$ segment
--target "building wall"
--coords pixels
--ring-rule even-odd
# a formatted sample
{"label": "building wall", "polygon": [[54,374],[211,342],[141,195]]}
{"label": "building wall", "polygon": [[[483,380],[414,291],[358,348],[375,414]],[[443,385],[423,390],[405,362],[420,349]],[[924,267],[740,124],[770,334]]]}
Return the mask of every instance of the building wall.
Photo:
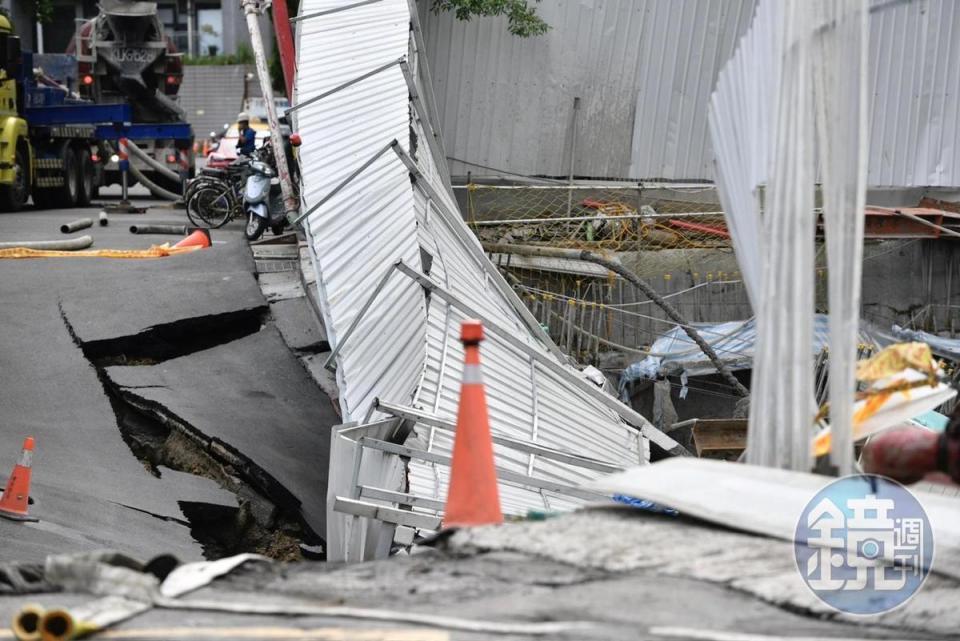
{"label": "building wall", "polygon": [[[491,173],[479,164],[523,174],[564,176],[568,173],[574,97],[581,97],[574,174],[594,178],[700,178],[708,174],[709,154],[705,152],[707,101],[717,74],[752,18],[754,0],[553,0],[535,5],[552,29],[544,36],[522,39],[508,33],[505,18],[483,18],[461,23],[450,13],[434,15],[423,0],[419,2],[446,148],[454,175]],[[646,160],[631,167],[631,150],[636,130]]]}
{"label": "building wall", "polygon": [[[454,176],[492,174],[485,166],[525,175],[566,176],[568,172],[574,98],[581,97],[574,174],[589,178],[713,180],[713,159],[707,131],[706,107],[718,74],[752,20],[756,0],[553,0],[535,5],[552,29],[544,36],[524,39],[509,35],[505,18],[457,21],[452,13],[433,15],[428,0],[418,0],[445,142]],[[870,43],[871,145],[868,184],[881,187],[960,186],[960,48],[956,43],[960,28],[960,3],[955,0],[914,0],[910,2],[871,1]]]}
{"label": "building wall", "polygon": [[3,7],[12,18],[13,25],[15,32],[21,39],[21,46],[26,50],[34,50],[35,35],[34,28],[35,22],[33,18],[33,9],[31,4],[20,0],[0,0],[0,7]]}
{"label": "building wall", "polygon": [[237,113],[241,110],[244,98],[261,96],[259,84],[255,76],[249,80],[245,79],[248,74],[255,74],[255,68],[251,65],[224,65],[222,66],[186,66],[184,72],[184,79],[179,94],[180,105],[184,108],[188,122],[192,125],[196,138],[201,139],[209,135],[211,131],[220,132],[225,123],[234,124]]}

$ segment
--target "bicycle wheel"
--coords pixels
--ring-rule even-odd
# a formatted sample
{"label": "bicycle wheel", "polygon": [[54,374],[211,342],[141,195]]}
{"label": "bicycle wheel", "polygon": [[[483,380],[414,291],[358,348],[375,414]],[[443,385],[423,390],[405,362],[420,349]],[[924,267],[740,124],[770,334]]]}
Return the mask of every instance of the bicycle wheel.
{"label": "bicycle wheel", "polygon": [[197,227],[217,228],[229,221],[237,205],[233,190],[229,184],[219,181],[201,184],[189,197],[186,203],[187,216]]}
{"label": "bicycle wheel", "polygon": [[186,203],[190,198],[200,187],[216,181],[216,179],[205,176],[200,176],[187,182],[183,195],[183,202]]}

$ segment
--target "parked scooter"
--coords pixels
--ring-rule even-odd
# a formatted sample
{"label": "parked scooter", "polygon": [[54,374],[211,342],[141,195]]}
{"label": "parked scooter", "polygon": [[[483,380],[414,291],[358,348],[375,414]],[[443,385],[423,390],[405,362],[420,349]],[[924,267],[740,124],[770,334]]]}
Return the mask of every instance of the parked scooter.
{"label": "parked scooter", "polygon": [[269,225],[275,236],[281,234],[287,224],[279,179],[277,179],[271,144],[266,139],[263,145],[256,153],[256,159],[250,162],[243,197],[243,206],[247,219],[245,233],[247,239],[252,241],[260,238]]}

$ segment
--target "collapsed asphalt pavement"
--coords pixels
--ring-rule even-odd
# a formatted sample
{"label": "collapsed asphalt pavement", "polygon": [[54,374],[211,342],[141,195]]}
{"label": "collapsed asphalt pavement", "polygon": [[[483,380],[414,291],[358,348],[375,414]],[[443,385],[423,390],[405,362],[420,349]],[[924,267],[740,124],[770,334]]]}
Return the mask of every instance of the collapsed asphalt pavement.
{"label": "collapsed asphalt pavement", "polygon": [[[26,436],[36,437],[31,513],[39,522],[21,524],[0,519],[0,560],[41,562],[50,553],[111,548],[143,558],[167,551],[185,560],[256,550],[281,558],[299,558],[298,544],[318,545],[322,534],[329,428],[340,421],[330,403],[279,336],[257,280],[255,264],[238,222],[213,232],[213,247],[188,254],[157,259],[49,258],[0,260],[0,298],[5,309],[0,337],[0,393],[0,478],[6,479]],[[178,241],[173,235],[132,235],[127,228],[133,223],[185,224],[183,211],[157,207],[141,215],[110,214],[110,225],[81,231],[94,236],[94,249],[145,249],[151,245]],[[59,225],[82,216],[97,217],[98,209],[28,211],[0,216],[0,240],[9,241],[64,238]]]}
{"label": "collapsed asphalt pavement", "polygon": [[[956,594],[957,582],[938,576],[907,605],[878,619],[847,616],[828,610],[802,584],[795,570],[790,543],[718,528],[679,517],[655,514],[622,506],[590,509],[541,521],[526,521],[461,530],[432,546],[386,560],[344,565],[329,563],[248,563],[171,604],[164,603],[111,629],[110,638],[219,639],[363,639],[371,641],[426,641],[454,639],[697,639],[711,641],[772,641],[776,639],[948,639],[960,622],[951,596]],[[80,605],[95,598],[70,591],[31,595],[30,600],[48,608]],[[0,597],[0,618],[10,618],[23,604],[24,598]]]}
{"label": "collapsed asphalt pavement", "polygon": [[[236,224],[213,232],[214,247],[186,255],[146,260],[59,258],[0,261],[0,297],[5,309],[0,337],[1,481],[17,458],[24,436],[35,436],[31,513],[41,520],[23,524],[0,519],[0,576],[10,562],[42,564],[47,555],[110,548],[144,561],[169,553],[184,562],[254,550],[284,561],[301,559],[302,542],[315,549],[324,523],[329,429],[340,421],[332,403],[306,372],[322,362],[329,347],[321,330],[309,325],[309,304],[290,273],[258,279],[254,254],[298,260],[294,247],[250,249]],[[620,507],[460,531],[433,547],[381,561],[346,565],[302,562],[248,565],[183,599],[275,608],[280,613],[259,615],[155,608],[115,627],[110,638],[217,639],[260,638],[419,641],[502,638],[770,640],[784,638],[827,639],[948,639],[960,624],[954,603],[957,582],[935,574],[909,603],[877,620],[865,621],[828,611],[800,582],[788,544],[683,519]],[[142,248],[176,238],[130,235],[129,222],[183,223],[182,212],[156,209],[144,215],[112,215],[110,227],[91,230],[97,248]],[[88,213],[71,210],[0,215],[1,240],[31,240],[58,236],[60,223]],[[97,598],[74,591],[5,596],[0,577],[0,620],[7,620],[28,601],[48,607],[73,607]],[[570,630],[547,635],[523,632],[535,623],[571,624]],[[283,609],[303,608],[313,613],[292,616]]]}

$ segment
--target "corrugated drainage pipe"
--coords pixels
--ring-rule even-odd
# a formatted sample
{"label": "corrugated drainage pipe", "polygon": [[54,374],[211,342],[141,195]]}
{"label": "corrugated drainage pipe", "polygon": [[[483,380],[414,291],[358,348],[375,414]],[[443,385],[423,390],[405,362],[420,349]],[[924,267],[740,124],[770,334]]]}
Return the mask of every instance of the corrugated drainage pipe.
{"label": "corrugated drainage pipe", "polygon": [[130,232],[134,234],[159,234],[186,235],[188,229],[183,225],[160,225],[139,224],[130,226]]}
{"label": "corrugated drainage pipe", "polygon": [[23,248],[37,250],[72,251],[86,249],[93,245],[93,238],[87,234],[83,236],[64,240],[36,241],[18,241],[4,242],[0,243],[0,249]]}

